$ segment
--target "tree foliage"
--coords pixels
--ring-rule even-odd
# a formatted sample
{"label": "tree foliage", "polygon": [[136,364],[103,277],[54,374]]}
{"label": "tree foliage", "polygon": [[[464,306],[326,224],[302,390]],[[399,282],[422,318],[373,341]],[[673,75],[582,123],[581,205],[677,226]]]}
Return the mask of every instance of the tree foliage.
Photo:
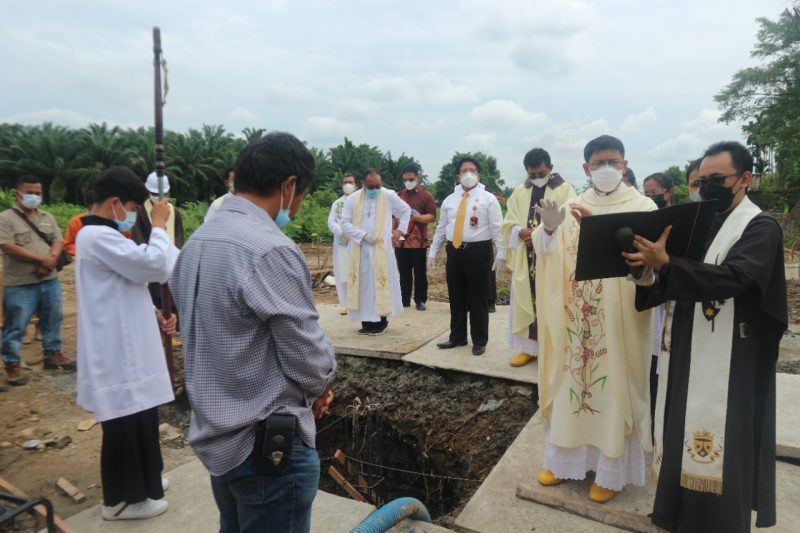
{"label": "tree foliage", "polygon": [[[766,61],[762,65],[741,70],[734,75],[732,81],[715,98],[723,112],[720,120],[727,123],[736,120],[746,121],[743,129],[753,150],[757,164],[762,170],[775,172],[780,183],[800,185],[800,80],[800,1],[788,8],[774,21],[764,17],[757,19],[759,26],[756,43],[751,53],[752,57]],[[764,154],[768,148],[774,151],[776,169],[765,168]]]}

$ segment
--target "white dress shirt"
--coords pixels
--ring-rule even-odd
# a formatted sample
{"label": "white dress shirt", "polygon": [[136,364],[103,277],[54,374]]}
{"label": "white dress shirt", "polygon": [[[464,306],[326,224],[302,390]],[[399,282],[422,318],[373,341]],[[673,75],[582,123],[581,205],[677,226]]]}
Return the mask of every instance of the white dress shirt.
{"label": "white dress shirt", "polygon": [[[502,219],[502,213],[498,199],[479,184],[469,191],[462,235],[462,241],[466,243],[486,241],[491,239],[495,243],[498,259],[504,259],[505,251],[502,245],[501,225]],[[429,257],[435,258],[446,241],[453,241],[456,215],[463,196],[463,187],[457,186],[454,192],[445,199],[441,205],[439,219],[429,253]],[[473,216],[477,218],[477,223],[474,227],[469,221]]]}

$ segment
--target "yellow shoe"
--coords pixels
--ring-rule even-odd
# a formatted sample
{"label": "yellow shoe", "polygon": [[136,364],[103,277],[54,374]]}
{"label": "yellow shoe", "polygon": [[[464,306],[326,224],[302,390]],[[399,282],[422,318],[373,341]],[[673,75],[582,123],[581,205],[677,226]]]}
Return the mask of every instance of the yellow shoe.
{"label": "yellow shoe", "polygon": [[532,355],[522,352],[521,351],[518,355],[511,359],[510,364],[513,367],[520,367],[524,366],[530,362],[536,360],[536,356]]}
{"label": "yellow shoe", "polygon": [[178,348],[182,347],[182,341],[178,338],[174,337],[171,338],[172,348]]}
{"label": "yellow shoe", "polygon": [[348,310],[346,309],[341,309],[340,311],[340,315],[344,316],[348,314]]}
{"label": "yellow shoe", "polygon": [[545,469],[540,472],[537,479],[540,484],[544,486],[554,486],[562,483],[564,481],[554,476],[554,475],[550,470]]}
{"label": "yellow shoe", "polygon": [[589,499],[595,502],[600,503],[605,503],[611,500],[615,496],[616,492],[609,489],[604,488],[600,486],[593,482],[589,491]]}

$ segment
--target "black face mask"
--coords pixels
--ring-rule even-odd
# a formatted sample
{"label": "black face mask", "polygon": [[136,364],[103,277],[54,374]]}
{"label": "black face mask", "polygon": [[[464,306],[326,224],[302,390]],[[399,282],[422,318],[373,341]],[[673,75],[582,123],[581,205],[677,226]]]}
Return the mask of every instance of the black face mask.
{"label": "black face mask", "polygon": [[655,203],[659,210],[660,209],[666,207],[666,200],[663,194],[656,194],[654,195],[650,195],[649,198]]}
{"label": "black face mask", "polygon": [[734,194],[730,188],[720,185],[706,184],[700,188],[700,193],[703,200],[716,200],[717,202],[715,212],[720,213],[726,211],[731,205],[734,198]]}

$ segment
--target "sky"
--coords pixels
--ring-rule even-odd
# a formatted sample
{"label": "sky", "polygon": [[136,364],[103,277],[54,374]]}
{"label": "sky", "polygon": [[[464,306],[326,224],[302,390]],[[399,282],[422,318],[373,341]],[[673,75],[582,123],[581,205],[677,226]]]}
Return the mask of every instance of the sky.
{"label": "sky", "polygon": [[238,134],[244,126],[288,131],[322,150],[341,143],[344,137],[381,148],[396,157],[403,153],[415,157],[432,180],[455,151],[483,151],[496,157],[503,178],[513,186],[525,177],[522,160],[528,149],[542,146],[552,155],[555,170],[576,184],[584,183],[582,147],[601,133],[615,135],[625,143],[627,162],[639,178],[701,155],[704,148],[717,140],[743,140],[739,124],[721,124],[714,97],[738,70],[758,64],[750,57],[760,17],[776,18],[791,0],[564,0],[360,1],[259,0],[220,2],[197,1],[3,0],[0,21],[0,122],[38,124],[47,121],[76,128],[100,121],[125,127],[151,126],[153,119],[152,26],[160,26],[170,88],[164,112],[165,128],[180,131],[217,123]]}

